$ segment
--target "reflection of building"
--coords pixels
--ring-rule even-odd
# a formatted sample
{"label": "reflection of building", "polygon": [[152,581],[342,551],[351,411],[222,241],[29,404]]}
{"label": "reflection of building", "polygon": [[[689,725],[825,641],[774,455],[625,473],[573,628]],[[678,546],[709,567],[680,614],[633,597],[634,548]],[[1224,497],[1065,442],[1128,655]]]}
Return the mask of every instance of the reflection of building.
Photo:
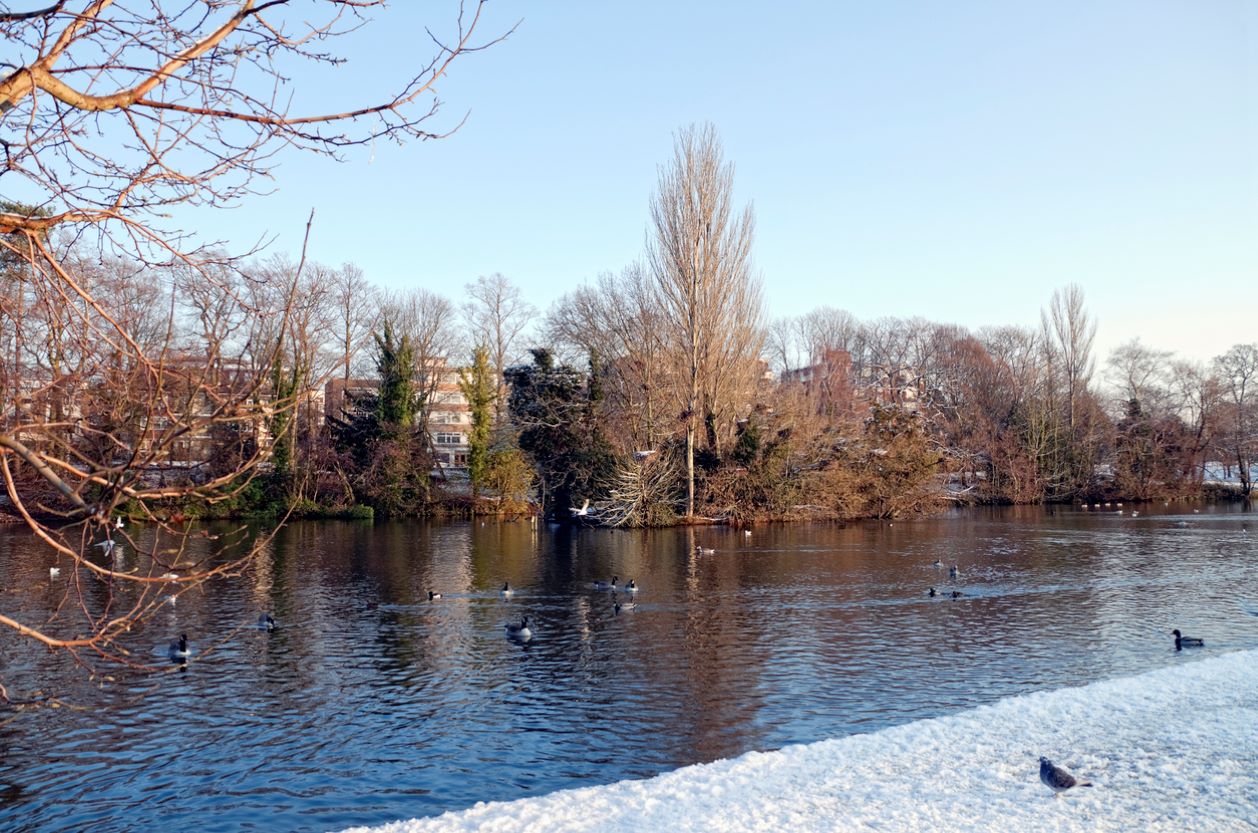
{"label": "reflection of building", "polygon": [[[458,368],[449,367],[444,359],[439,358],[427,362],[416,380],[417,387],[425,396],[427,418],[426,427],[430,434],[438,468],[445,469],[466,467],[468,459],[468,432],[471,426],[470,407],[460,388]],[[374,396],[379,386],[379,379],[347,379],[340,378],[330,380],[325,387],[324,410],[326,417],[345,413],[353,413]]]}

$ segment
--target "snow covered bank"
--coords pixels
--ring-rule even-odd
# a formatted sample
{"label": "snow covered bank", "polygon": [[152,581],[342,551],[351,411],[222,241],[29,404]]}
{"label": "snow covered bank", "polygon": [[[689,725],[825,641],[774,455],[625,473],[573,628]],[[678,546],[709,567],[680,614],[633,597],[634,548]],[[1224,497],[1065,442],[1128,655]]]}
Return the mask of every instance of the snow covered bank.
{"label": "snow covered bank", "polygon": [[[1030,831],[1258,831],[1258,651],[1245,651],[1183,664],[1130,678],[1012,698],[964,713],[876,732],[685,768],[652,779],[570,790],[518,801],[478,805],[467,810],[373,828],[374,833],[642,831]],[[1038,780],[1038,756],[1045,755],[1096,785],[1055,798]]]}

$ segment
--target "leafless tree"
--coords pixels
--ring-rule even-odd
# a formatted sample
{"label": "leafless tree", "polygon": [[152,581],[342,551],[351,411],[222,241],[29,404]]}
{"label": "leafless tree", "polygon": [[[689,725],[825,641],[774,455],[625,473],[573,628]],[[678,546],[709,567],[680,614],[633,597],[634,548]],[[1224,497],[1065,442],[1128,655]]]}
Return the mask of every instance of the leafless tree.
{"label": "leafless tree", "polygon": [[1065,387],[1067,426],[1072,432],[1080,417],[1080,399],[1090,382],[1095,367],[1091,352],[1097,326],[1085,310],[1083,292],[1079,285],[1071,284],[1054,292],[1048,310],[1041,313],[1041,327],[1050,362],[1054,366]]}
{"label": "leafless tree", "polygon": [[1255,413],[1258,408],[1258,344],[1237,344],[1214,360],[1215,369],[1230,412],[1226,430],[1220,440],[1223,448],[1230,458],[1236,463],[1242,494],[1248,497],[1253,487],[1253,476],[1255,461],[1258,457],[1258,417]]}
{"label": "leafless tree", "polygon": [[1172,368],[1172,354],[1168,351],[1160,351],[1141,344],[1138,337],[1117,347],[1107,360],[1106,378],[1116,391],[1121,402],[1138,402],[1145,411],[1159,415],[1172,411],[1172,399],[1169,389],[1169,379]]}
{"label": "leafless tree", "polygon": [[653,449],[667,432],[660,418],[661,403],[671,397],[661,330],[662,322],[661,305],[654,281],[640,262],[625,267],[618,276],[605,272],[596,281],[560,298],[548,313],[545,325],[546,338],[562,351],[579,354],[568,358],[575,363],[597,356],[604,375],[604,416],[612,442],[625,452]]}
{"label": "leafless tree", "polygon": [[662,299],[667,343],[677,357],[677,366],[682,380],[682,416],[686,429],[687,515],[694,515],[695,495],[694,454],[701,416],[711,437],[721,396],[729,394],[730,383],[741,384],[749,362],[753,367],[760,354],[762,342],[760,284],[751,271],[751,255],[754,221],[750,206],[737,213],[733,205],[733,166],[725,162],[715,128],[708,124],[683,129],[676,134],[672,163],[660,168],[657,190],[651,205],[652,226],[648,248],[650,265]]}
{"label": "leafless tree", "polygon": [[474,344],[482,344],[488,347],[498,381],[499,394],[495,401],[495,418],[500,422],[507,398],[503,380],[503,370],[518,358],[517,353],[521,348],[521,336],[537,312],[523,297],[519,289],[499,272],[489,276],[479,276],[475,282],[464,286],[469,299],[463,306],[463,313]]}
{"label": "leafless tree", "polygon": [[806,356],[805,338],[802,333],[803,318],[788,316],[774,319],[765,330],[765,352],[770,365],[779,376],[787,371],[801,367],[804,363]]}
{"label": "leafless tree", "polygon": [[372,331],[378,323],[380,302],[376,288],[368,281],[360,268],[352,263],[346,263],[329,275],[333,301],[336,309],[336,324],[335,343],[341,358],[340,362],[343,379],[348,380],[360,374],[365,362],[361,359],[363,346],[368,343]]}
{"label": "leafless tree", "polygon": [[858,320],[847,311],[823,305],[804,316],[801,323],[811,363],[821,361],[829,351],[840,350],[847,352],[855,367],[859,367],[865,341],[864,328]]}
{"label": "leafless tree", "polygon": [[[0,255],[8,284],[1,342],[16,346],[14,356],[38,355],[40,362],[16,364],[0,404],[0,471],[11,508],[60,557],[74,565],[73,588],[87,581],[138,585],[140,601],[125,609],[81,607],[79,626],[32,625],[0,612],[0,624],[95,667],[99,662],[137,663],[124,645],[132,623],[152,615],[170,540],[187,534],[176,513],[159,508],[162,501],[220,499],[245,482],[257,456],[209,482],[153,483],[145,474],[216,424],[259,424],[291,409],[302,395],[277,396],[260,370],[284,363],[281,340],[251,341],[247,319],[268,311],[279,334],[299,326],[300,263],[283,291],[260,295],[282,299],[275,309],[258,311],[253,290],[230,257],[163,223],[174,205],[217,207],[238,204],[264,187],[277,151],[293,148],[333,157],[376,140],[423,140],[447,135],[458,123],[429,128],[439,109],[433,86],[458,58],[496,41],[474,41],[484,2],[459,10],[447,39],[433,32],[432,54],[374,102],[333,113],[293,112],[293,82],[307,66],[342,62],[332,47],[338,35],[361,25],[383,0],[187,0],[52,0],[27,12],[0,6],[0,33],[9,49],[0,82],[0,171],[6,196],[23,202],[0,205]],[[172,286],[162,328],[120,313],[85,263],[121,257]],[[156,529],[148,573],[126,573],[87,555],[125,500]],[[99,421],[84,409],[83,392],[101,385],[103,355],[134,369],[123,393],[127,408],[144,415],[137,432]],[[199,567],[174,580],[179,591],[238,568],[237,564]],[[194,359],[180,342],[187,321],[199,321],[205,352]]]}
{"label": "leafless tree", "polygon": [[1220,420],[1219,407],[1222,391],[1218,378],[1204,365],[1189,361],[1176,361],[1173,366],[1171,382],[1177,398],[1178,414],[1188,428],[1188,434],[1191,439],[1185,451],[1186,463],[1191,470],[1190,477],[1193,484],[1199,486],[1204,475],[1205,454],[1213,444],[1216,423]]}

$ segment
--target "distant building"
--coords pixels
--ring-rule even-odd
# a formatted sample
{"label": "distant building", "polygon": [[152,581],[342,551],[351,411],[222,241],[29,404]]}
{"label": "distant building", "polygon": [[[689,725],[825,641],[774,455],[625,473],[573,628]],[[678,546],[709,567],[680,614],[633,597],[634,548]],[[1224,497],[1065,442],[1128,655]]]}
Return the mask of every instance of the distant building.
{"label": "distant building", "polygon": [[851,414],[855,400],[851,377],[851,358],[848,351],[839,349],[829,349],[823,352],[821,361],[804,367],[785,370],[780,377],[780,382],[785,385],[801,385],[812,396],[816,398],[819,412],[831,415]]}
{"label": "distant building", "polygon": [[860,378],[860,394],[868,403],[883,406],[896,405],[910,412],[918,412],[924,393],[922,376],[913,369],[905,365],[894,366],[868,365],[861,369]]}
{"label": "distant building", "polygon": [[[460,388],[458,368],[449,366],[443,357],[427,362],[416,380],[417,386],[426,393],[426,427],[432,439],[436,467],[443,471],[466,469],[469,453],[468,436],[471,426],[470,407]],[[375,395],[379,387],[379,379],[353,379],[335,378],[326,383],[323,397],[325,418],[352,413],[362,405],[356,405]]]}

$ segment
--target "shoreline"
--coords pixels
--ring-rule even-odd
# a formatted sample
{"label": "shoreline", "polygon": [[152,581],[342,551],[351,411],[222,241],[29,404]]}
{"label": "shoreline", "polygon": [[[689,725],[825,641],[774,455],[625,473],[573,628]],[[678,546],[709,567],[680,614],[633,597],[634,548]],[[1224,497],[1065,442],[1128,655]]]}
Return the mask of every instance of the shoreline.
{"label": "shoreline", "polygon": [[[827,831],[917,830],[1006,833],[1021,830],[1240,833],[1258,826],[1258,781],[1252,774],[1258,755],[1258,651],[1248,650],[1194,660],[1131,677],[1012,697],[967,711],[877,731],[686,767],[652,778],[574,789],[508,802],[484,803],[438,816],[349,829],[342,833],[468,833],[472,831],[594,833],[655,830],[733,833],[774,830],[808,833]],[[1038,755],[1046,755],[1095,785],[1055,797],[1038,779]]]}

